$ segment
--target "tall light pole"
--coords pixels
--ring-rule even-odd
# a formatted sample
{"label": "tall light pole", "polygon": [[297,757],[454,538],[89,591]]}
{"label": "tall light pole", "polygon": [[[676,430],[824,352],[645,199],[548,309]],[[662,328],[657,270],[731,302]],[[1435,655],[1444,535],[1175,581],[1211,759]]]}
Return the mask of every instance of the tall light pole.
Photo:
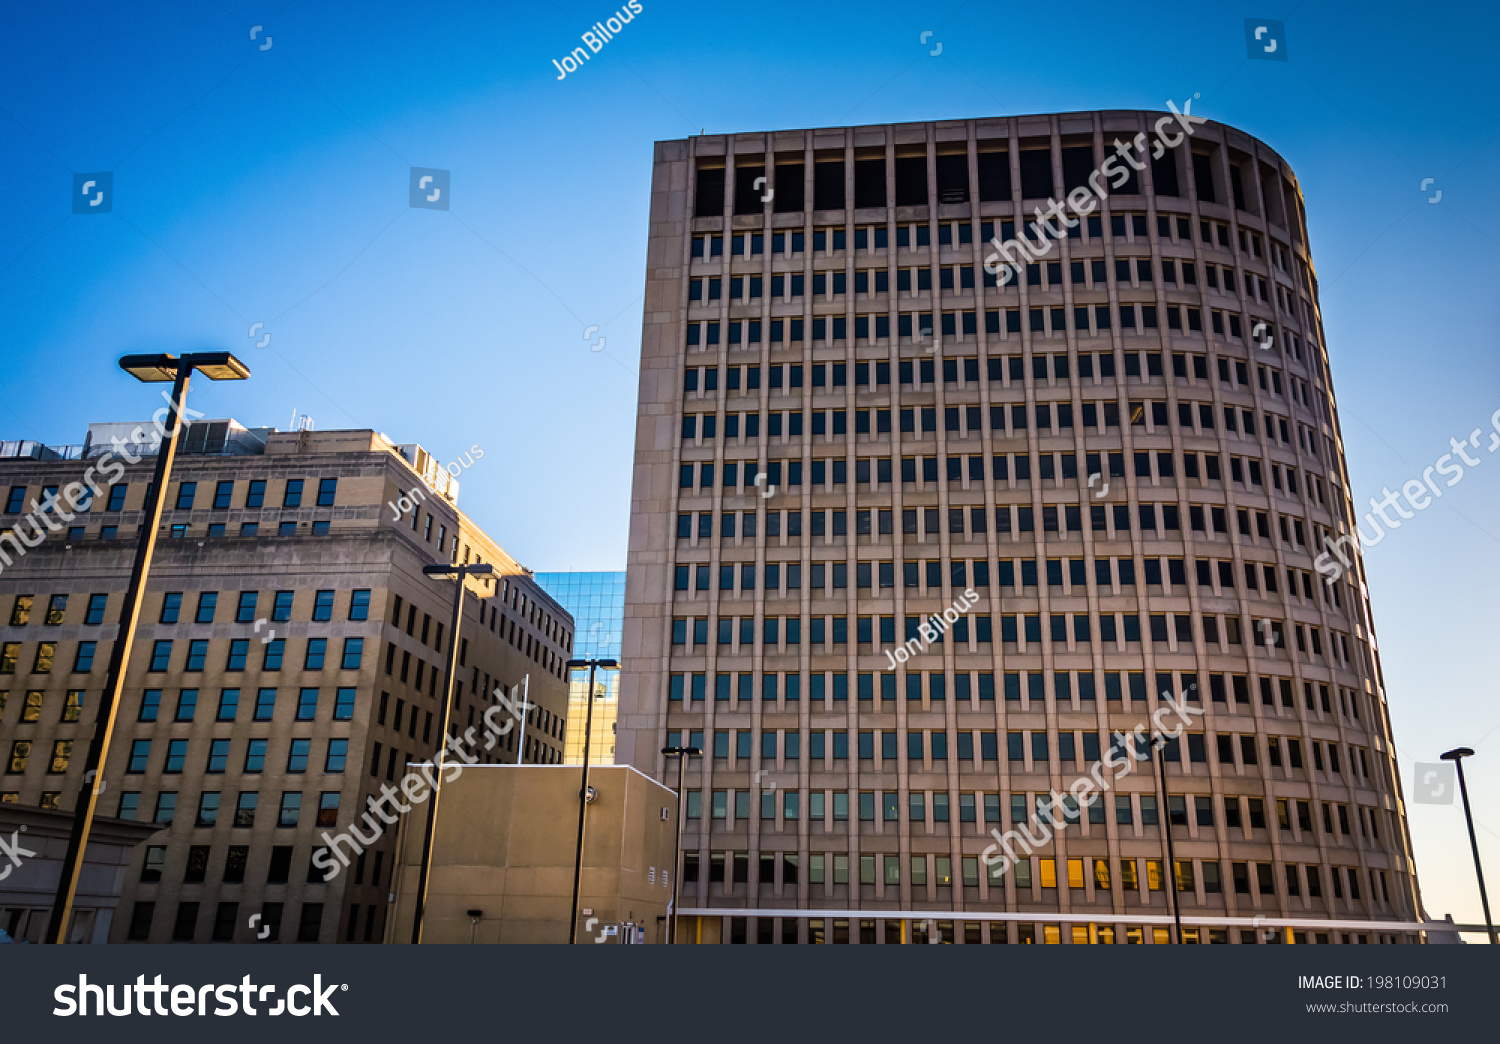
{"label": "tall light pole", "polygon": [[444,754],[448,742],[461,644],[461,619],[466,577],[493,574],[493,565],[486,563],[461,565],[434,564],[423,567],[422,574],[430,576],[454,576],[456,580],[450,632],[450,647],[447,658],[445,692],[439,747],[435,756],[437,784],[433,786],[428,814],[425,822],[422,852],[414,911],[411,941],[415,945],[421,942],[422,925],[431,865],[431,856],[444,764]]}
{"label": "tall light pole", "polygon": [[1182,944],[1182,930],[1180,914],[1180,900],[1177,889],[1175,869],[1175,854],[1172,842],[1170,815],[1165,788],[1165,764],[1163,751],[1167,741],[1158,735],[1152,739],[1153,780],[1158,784],[1159,813],[1165,838],[1167,863],[1166,872],[1169,882],[1169,889],[1177,943]]}
{"label": "tall light pole", "polygon": [[588,802],[588,776],[590,756],[592,709],[594,698],[594,684],[596,668],[615,669],[620,665],[612,659],[567,660],[570,683],[572,670],[588,667],[587,704],[581,781],[579,795],[579,812],[570,916],[569,944],[575,944],[578,918],[586,806]]}
{"label": "tall light pole", "polygon": [[683,818],[685,774],[686,762],[689,757],[701,757],[703,751],[699,748],[688,746],[664,747],[660,753],[669,757],[675,756],[679,758],[678,812],[674,844],[672,912],[668,927],[668,944],[675,944],[677,923],[679,918],[681,871],[681,851],[684,822]]}
{"label": "tall light pole", "polygon": [[144,511],[131,572],[108,665],[104,689],[87,754],[79,792],[74,804],[74,819],[51,914],[47,938],[54,943],[66,943],[67,932],[98,798],[104,784],[104,772],[148,575],[174,459],[189,380],[194,369],[212,380],[237,380],[249,378],[250,370],[229,352],[132,355],[120,358],[119,367],[144,383],[174,383]]}
{"label": "tall light pole", "polygon": [[1470,806],[1462,763],[1463,758],[1473,756],[1475,752],[1469,748],[1456,748],[1440,755],[1442,759],[1452,761],[1456,764],[1458,778],[1476,872],[1489,940],[1492,945],[1497,943],[1497,936],[1491,917],[1484,880],[1481,861]]}

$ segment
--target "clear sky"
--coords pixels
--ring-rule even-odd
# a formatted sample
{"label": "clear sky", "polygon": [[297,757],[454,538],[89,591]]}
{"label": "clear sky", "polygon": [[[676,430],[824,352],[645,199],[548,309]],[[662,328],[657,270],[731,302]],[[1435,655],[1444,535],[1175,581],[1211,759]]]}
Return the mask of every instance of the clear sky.
{"label": "clear sky", "polygon": [[[255,370],[251,382],[199,387],[192,404],[209,415],[286,428],[298,410],[322,428],[371,427],[451,460],[476,443],[486,456],[462,476],[462,506],[523,563],[540,570],[624,568],[652,142],[697,133],[1111,108],[1162,109],[1169,98],[1265,140],[1293,165],[1304,190],[1343,430],[1358,503],[1413,478],[1500,408],[1495,175],[1500,147],[1493,66],[1498,13],[1492,4],[1300,3],[1244,8],[1226,3],[688,3],[653,0],[586,66],[559,82],[553,64],[615,7],[581,0],[529,3],[211,2],[7,4],[0,12],[0,388],[0,438],[80,443],[88,421],[144,418],[160,403],[113,364],[122,352],[233,349]],[[1368,553],[1369,580],[1407,795],[1414,763],[1467,743],[1480,840],[1500,904],[1500,730],[1494,600],[1500,578],[1500,457],[1484,454],[1462,483]],[[1482,917],[1459,806],[1411,805],[1410,815],[1428,911],[1475,922]],[[451,170],[450,211],[409,207],[410,167]],[[1245,18],[1284,20],[1286,62],[1247,60]],[[112,172],[110,213],[72,216],[73,175]]]}

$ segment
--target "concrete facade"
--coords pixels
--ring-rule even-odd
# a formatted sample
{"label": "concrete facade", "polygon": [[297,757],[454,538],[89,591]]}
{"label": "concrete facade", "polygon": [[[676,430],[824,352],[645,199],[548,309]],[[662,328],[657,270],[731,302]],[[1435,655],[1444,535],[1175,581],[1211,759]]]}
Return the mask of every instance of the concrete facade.
{"label": "concrete facade", "polygon": [[[19,862],[0,860],[0,925],[14,942],[41,943],[45,938],[73,823],[70,813],[6,803],[0,805],[0,838],[4,838]],[[96,816],[76,894],[69,943],[107,943],[128,873],[139,845],[155,832],[154,825]]]}
{"label": "concrete facade", "polygon": [[[1164,941],[1169,882],[1181,885],[1183,916],[1243,917],[1238,927],[1192,927],[1198,941],[1257,942],[1252,917],[1285,919],[1296,941],[1410,941],[1410,932],[1318,927],[1327,919],[1418,921],[1422,914],[1362,567],[1330,571],[1324,543],[1351,533],[1352,508],[1299,185],[1289,165],[1263,142],[1212,121],[1120,182],[1066,233],[1001,283],[990,255],[1034,219],[1138,135],[1154,138],[1162,113],[1111,111],[698,137],[657,143],[654,155],[617,757],[675,784],[677,767],[657,752],[681,741],[706,750],[688,769],[683,905],[711,920],[706,940],[898,942],[936,933],[968,942]],[[994,832],[1022,829],[1162,704],[1162,694],[1184,695],[1198,716],[1169,756],[1163,809],[1146,764],[1087,809],[1058,807],[1058,835],[996,874]],[[959,619],[937,643],[913,642],[924,620],[953,607]],[[865,915],[901,911],[932,918],[930,928]],[[1170,818],[1176,865],[1168,866],[1162,822]]]}
{"label": "concrete facade", "polygon": [[[485,761],[560,762],[568,697],[562,666],[571,649],[572,620],[529,576],[382,436],[372,431],[280,432],[256,429],[260,453],[184,452],[177,457],[101,795],[99,814],[159,823],[161,831],[134,855],[111,941],[374,941],[383,935],[396,831],[382,827],[366,851],[330,879],[314,861],[326,835],[360,822],[368,803],[410,761],[431,756],[438,745],[454,582],[420,572],[429,563],[485,561],[495,565],[495,578],[469,580],[453,725],[460,737],[481,718],[497,686],[516,694],[528,673],[532,717],[478,757]],[[87,512],[49,511],[57,529],[19,556],[10,542],[0,583],[0,801],[68,810],[77,795],[154,462],[148,455],[98,490]],[[107,443],[76,459],[0,458],[0,489],[13,533],[46,489],[81,480]]]}
{"label": "concrete facade", "polygon": [[[433,844],[432,868],[423,925],[423,943],[568,943],[581,769],[568,766],[476,766],[443,787]],[[642,942],[664,943],[677,815],[677,794],[634,769],[623,766],[596,766],[589,771],[589,784],[597,796],[588,805],[581,877],[579,943],[624,942],[627,924],[639,928]],[[409,942],[426,813],[407,817],[400,842],[401,864],[393,888],[397,899],[388,942]],[[477,925],[467,911],[481,910]]]}

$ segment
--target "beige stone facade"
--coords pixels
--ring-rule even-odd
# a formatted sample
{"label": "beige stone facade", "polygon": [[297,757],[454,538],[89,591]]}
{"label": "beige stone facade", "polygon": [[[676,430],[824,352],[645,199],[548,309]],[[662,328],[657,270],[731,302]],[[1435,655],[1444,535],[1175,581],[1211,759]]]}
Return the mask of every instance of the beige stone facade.
{"label": "beige stone facade", "polygon": [[[100,815],[162,823],[128,869],[112,941],[378,941],[384,932],[396,829],[388,828],[331,880],[312,862],[324,836],[361,822],[368,799],[402,778],[407,762],[431,757],[440,741],[443,677],[449,646],[454,581],[422,575],[428,563],[493,562],[496,577],[468,581],[453,723],[456,736],[480,722],[495,686],[515,691],[528,673],[532,713],[518,752],[519,726],[479,758],[485,762],[558,763],[565,735],[571,618],[448,498],[429,486],[387,440],[373,431],[260,432],[253,454],[181,452],[176,461],[100,800]],[[9,542],[0,585],[0,801],[71,809],[79,786],[153,466],[149,455],[101,490],[91,505],[18,557]],[[80,460],[0,458],[0,491],[11,527],[47,489],[80,479],[98,454]],[[396,517],[403,493],[414,505]]]}
{"label": "beige stone facade", "polygon": [[[1353,518],[1300,189],[1289,165],[1262,141],[1213,122],[1127,173],[1060,237],[1000,281],[992,238],[1007,242],[1116,153],[1116,143],[1154,137],[1161,113],[1114,111],[696,137],[655,146],[617,757],[675,785],[676,765],[657,752],[680,741],[705,748],[688,770],[683,908],[702,912],[704,941],[1165,941],[1168,889],[1177,882],[1189,940],[1257,942],[1256,917],[1310,943],[1411,940],[1413,932],[1330,923],[1422,920],[1374,632],[1359,568],[1326,583],[1316,558]],[[1164,808],[1146,761],[1086,807],[1058,806],[1059,829],[1001,874],[995,835],[1023,828],[1156,711],[1164,694],[1185,694],[1193,724],[1166,752]],[[921,621],[951,608],[958,619],[936,643],[921,640]]]}
{"label": "beige stone facade", "polygon": [[[581,767],[529,766],[477,766],[443,787],[433,842],[432,867],[423,924],[423,943],[567,943],[569,936]],[[676,794],[629,766],[593,766],[588,782],[596,797],[588,805],[582,863],[577,941],[582,944],[664,943],[671,892],[671,865],[677,820]],[[409,942],[427,807],[407,818],[400,839],[400,866],[392,889],[397,897],[388,941]]]}

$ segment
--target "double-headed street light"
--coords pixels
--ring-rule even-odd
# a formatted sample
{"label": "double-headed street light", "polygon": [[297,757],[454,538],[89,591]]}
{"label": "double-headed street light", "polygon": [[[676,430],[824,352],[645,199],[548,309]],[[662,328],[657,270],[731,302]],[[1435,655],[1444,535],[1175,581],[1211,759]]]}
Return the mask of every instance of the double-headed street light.
{"label": "double-headed street light", "polygon": [[1441,759],[1455,762],[1475,867],[1488,936],[1492,945],[1497,943],[1497,934],[1492,922],[1485,886],[1480,856],[1467,792],[1462,759],[1474,755],[1474,750],[1467,748],[1457,748],[1441,754]]}
{"label": "double-headed street light", "polygon": [[586,807],[588,803],[588,776],[591,748],[591,726],[594,695],[595,672],[597,668],[618,669],[620,664],[614,659],[580,659],[567,661],[570,683],[573,669],[589,668],[587,688],[587,704],[583,750],[583,764],[579,796],[579,813],[570,917],[569,944],[576,943]]}
{"label": "double-headed street light", "polygon": [[241,380],[250,377],[249,368],[229,352],[202,352],[174,356],[170,354],[129,355],[118,360],[121,368],[144,383],[174,383],[144,511],[133,564],[110,656],[103,693],[88,750],[80,790],[74,804],[74,819],[51,915],[47,939],[64,944],[99,793],[104,785],[104,771],[141,606],[176,450],[189,380],[194,369],[211,380]]}
{"label": "double-headed street light", "polygon": [[430,870],[432,849],[444,763],[444,754],[448,743],[461,641],[461,618],[466,578],[471,575],[489,575],[494,573],[493,565],[486,563],[458,565],[431,564],[423,567],[422,572],[426,576],[455,577],[456,581],[450,631],[450,646],[447,659],[440,741],[435,760],[437,784],[433,786],[428,814],[425,822],[422,853],[415,901],[411,943],[420,944]]}
{"label": "double-headed street light", "polygon": [[678,812],[675,837],[673,869],[673,894],[670,918],[668,928],[668,944],[676,943],[676,930],[679,916],[681,872],[681,853],[683,826],[685,771],[688,757],[702,757],[702,749],[690,746],[664,747],[661,752],[666,757],[679,757]]}

